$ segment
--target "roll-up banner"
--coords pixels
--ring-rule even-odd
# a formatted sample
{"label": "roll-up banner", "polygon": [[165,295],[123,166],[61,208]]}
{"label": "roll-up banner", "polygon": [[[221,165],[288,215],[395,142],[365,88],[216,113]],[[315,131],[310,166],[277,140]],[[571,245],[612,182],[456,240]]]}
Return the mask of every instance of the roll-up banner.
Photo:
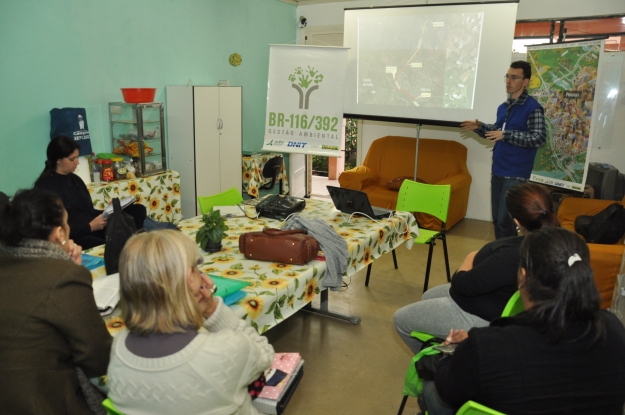
{"label": "roll-up banner", "polygon": [[347,65],[347,48],[331,47],[280,45],[270,45],[266,123],[263,150],[275,152],[300,153],[326,156],[339,157],[343,130],[342,126],[346,69]]}

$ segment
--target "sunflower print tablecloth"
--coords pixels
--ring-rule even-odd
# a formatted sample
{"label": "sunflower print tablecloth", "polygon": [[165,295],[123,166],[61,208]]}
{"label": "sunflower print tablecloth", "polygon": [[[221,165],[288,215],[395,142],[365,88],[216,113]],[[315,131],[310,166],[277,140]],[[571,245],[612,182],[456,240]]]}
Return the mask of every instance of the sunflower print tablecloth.
{"label": "sunflower print tablecloth", "polygon": [[133,194],[137,199],[137,203],[141,203],[146,207],[148,216],[157,221],[179,223],[182,219],[180,203],[180,176],[178,172],[172,170],[168,170],[164,173],[152,176],[109,182],[103,182],[98,186],[91,184],[87,186],[91,196],[94,208],[102,210],[109,204],[112,198],[117,197],[122,199]]}
{"label": "sunflower print tablecloth", "polygon": [[[282,156],[281,154],[271,153],[252,156],[246,156],[242,158],[243,191],[248,193],[251,197],[258,197],[259,193],[259,187],[270,181],[265,179],[262,174],[263,167],[267,161],[277,156]],[[283,194],[288,194],[289,187],[284,162],[283,163],[280,172],[276,180],[282,179],[282,188]]]}
{"label": "sunflower print tablecloth", "polygon": [[[238,240],[240,235],[248,232],[260,231],[266,227],[279,227],[281,222],[269,219],[229,218],[227,236],[222,242],[223,250],[213,254],[203,253],[204,263],[200,268],[204,273],[248,281],[250,285],[244,289],[246,296],[231,307],[236,314],[251,324],[259,333],[263,333],[290,316],[310,302],[324,287],[323,282],[327,266],[323,260],[314,260],[304,265],[295,265],[248,260],[238,250]],[[322,218],[347,240],[349,255],[346,276],[350,276],[367,266],[373,261],[403,243],[411,248],[418,233],[417,223],[413,215],[406,212],[398,212],[394,218],[376,222],[365,217],[350,217],[335,210],[330,202],[310,199],[300,215],[309,218]],[[202,224],[200,216],[180,222],[181,231],[193,238]],[[115,314],[105,319],[110,332],[116,332],[124,324]],[[103,245],[90,250],[90,255],[103,255]],[[93,272],[94,279],[104,274],[103,267]]]}

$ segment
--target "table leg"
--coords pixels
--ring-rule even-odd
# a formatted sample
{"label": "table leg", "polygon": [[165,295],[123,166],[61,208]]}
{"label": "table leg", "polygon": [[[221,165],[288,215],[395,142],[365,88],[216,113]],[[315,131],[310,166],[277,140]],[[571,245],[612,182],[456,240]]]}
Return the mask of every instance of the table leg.
{"label": "table leg", "polygon": [[349,322],[356,325],[361,322],[360,316],[347,316],[340,314],[335,313],[328,311],[328,293],[329,289],[324,289],[320,294],[320,306],[318,309],[312,307],[311,303],[308,304],[301,309],[307,312],[337,319],[344,321]]}

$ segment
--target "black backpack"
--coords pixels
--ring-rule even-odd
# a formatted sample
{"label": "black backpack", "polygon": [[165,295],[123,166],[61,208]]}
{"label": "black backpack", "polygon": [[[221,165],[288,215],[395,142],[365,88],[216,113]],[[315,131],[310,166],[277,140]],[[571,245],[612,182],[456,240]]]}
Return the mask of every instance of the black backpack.
{"label": "black backpack", "polygon": [[133,217],[122,210],[119,199],[114,197],[112,200],[113,206],[113,212],[108,218],[105,233],[105,250],[104,255],[105,267],[107,275],[113,274],[118,272],[120,255],[123,248],[128,239],[136,232],[136,228]]}
{"label": "black backpack", "polygon": [[584,237],[586,241],[590,243],[611,244],[618,242],[625,233],[625,209],[620,203],[615,203],[593,216],[578,216],[575,221],[575,231]]}

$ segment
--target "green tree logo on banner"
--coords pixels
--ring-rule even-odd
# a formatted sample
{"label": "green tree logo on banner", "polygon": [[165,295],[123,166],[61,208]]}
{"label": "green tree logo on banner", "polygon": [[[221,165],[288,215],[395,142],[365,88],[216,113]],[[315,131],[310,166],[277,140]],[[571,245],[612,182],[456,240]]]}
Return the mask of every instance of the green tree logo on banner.
{"label": "green tree logo on banner", "polygon": [[[288,80],[292,83],[292,87],[298,91],[299,95],[299,109],[309,109],[309,100],[311,93],[315,90],[319,89],[319,85],[323,80],[324,75],[318,72],[314,67],[308,66],[308,69],[305,70],[300,67],[296,68],[293,73],[288,76]],[[316,85],[311,86],[312,82]]]}

